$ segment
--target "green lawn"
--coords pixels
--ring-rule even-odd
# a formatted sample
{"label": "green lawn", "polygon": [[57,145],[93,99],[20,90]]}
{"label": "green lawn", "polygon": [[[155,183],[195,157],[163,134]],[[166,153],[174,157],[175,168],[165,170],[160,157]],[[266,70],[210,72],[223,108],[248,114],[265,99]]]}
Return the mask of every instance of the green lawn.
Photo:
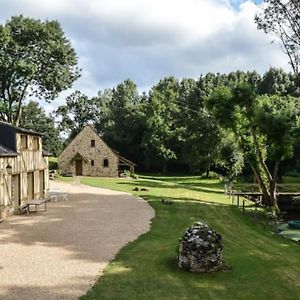
{"label": "green lawn", "polygon": [[[149,232],[123,248],[112,263],[106,269],[104,274],[87,295],[81,299],[142,299],[273,299],[300,299],[300,247],[295,243],[275,235],[255,222],[249,217],[242,216],[240,212],[223,193],[222,184],[215,180],[199,180],[194,177],[154,177],[142,176],[135,180],[127,179],[82,178],[81,182],[90,185],[131,192],[146,197],[156,214]],[[178,240],[182,235],[186,227],[199,220],[203,220],[222,234],[224,241],[224,258],[232,270],[211,274],[193,274],[179,270],[176,265],[176,260]],[[132,192],[133,187],[142,187],[149,188],[148,192]],[[171,205],[161,204],[161,198],[166,198],[174,200]]]}
{"label": "green lawn", "polygon": [[[281,192],[300,192],[300,175],[298,176],[284,176],[283,178],[283,182],[279,184],[278,185],[278,191]],[[237,182],[239,183],[235,183],[233,187],[235,190],[250,191],[256,190],[258,189],[258,185],[256,183],[256,187],[254,189],[253,184],[249,183],[245,183]]]}

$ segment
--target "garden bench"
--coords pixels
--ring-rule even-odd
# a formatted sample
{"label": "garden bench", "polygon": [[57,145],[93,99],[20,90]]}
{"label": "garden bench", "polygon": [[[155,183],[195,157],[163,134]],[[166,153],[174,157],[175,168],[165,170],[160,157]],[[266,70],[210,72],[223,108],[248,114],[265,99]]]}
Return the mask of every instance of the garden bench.
{"label": "garden bench", "polygon": [[39,211],[37,210],[38,206],[43,205],[44,205],[44,210],[46,213],[47,207],[47,201],[49,200],[45,199],[35,199],[37,200],[32,200],[28,202],[27,203],[28,208],[28,212],[30,212],[30,206],[35,206],[35,212]]}
{"label": "garden bench", "polygon": [[21,205],[20,204],[19,211],[21,214],[22,214],[26,212],[28,215],[29,211],[28,203],[26,203]]}

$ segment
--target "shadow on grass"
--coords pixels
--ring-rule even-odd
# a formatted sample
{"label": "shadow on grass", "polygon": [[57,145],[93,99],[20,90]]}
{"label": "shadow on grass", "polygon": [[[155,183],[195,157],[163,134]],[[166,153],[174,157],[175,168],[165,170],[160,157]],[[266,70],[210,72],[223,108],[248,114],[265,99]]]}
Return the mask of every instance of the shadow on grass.
{"label": "shadow on grass", "polygon": [[155,181],[146,181],[134,180],[136,181],[127,182],[119,182],[116,184],[124,185],[128,185],[140,187],[144,187],[161,188],[171,188],[178,189],[179,187],[175,184],[168,184],[162,183]]}
{"label": "shadow on grass", "polygon": [[[300,262],[299,248],[295,245],[271,234],[247,218],[243,218],[236,207],[203,205],[203,203],[187,202],[189,203],[180,202],[164,207],[155,199],[149,199],[156,212],[156,217],[153,221],[151,231],[141,237],[136,241],[129,243],[117,256],[98,283],[84,299],[224,299],[299,299],[299,282],[300,270],[298,266]],[[191,220],[203,220],[222,234],[224,242],[224,260],[233,269],[229,272],[221,272],[209,274],[195,274],[179,270],[176,264],[178,241],[187,227],[191,225]],[[115,272],[121,266],[126,266],[127,272]]]}
{"label": "shadow on grass", "polygon": [[[211,201],[204,200],[198,199],[189,198],[185,197],[172,197],[168,196],[168,197],[155,196],[147,194],[140,194],[140,196],[149,202],[155,202],[159,203],[164,206],[168,207],[173,205],[189,203],[198,203],[207,205],[222,206],[224,207],[229,206],[233,206],[230,204],[228,204]],[[167,204],[163,203],[162,200],[163,199],[170,201],[172,203]]]}
{"label": "shadow on grass", "polygon": [[[208,193],[211,193],[224,194],[224,192],[219,190],[212,190],[207,188],[203,188],[199,186],[195,186],[195,184],[189,183],[182,183],[168,184],[157,181],[151,181],[143,180],[145,181],[136,180],[135,181],[129,182],[119,182],[116,184],[125,185],[130,185],[134,187],[156,188],[160,189],[164,189],[168,188],[173,189],[184,189],[192,191]],[[211,188],[212,187],[208,184],[203,183],[199,183],[199,185],[204,186]]]}

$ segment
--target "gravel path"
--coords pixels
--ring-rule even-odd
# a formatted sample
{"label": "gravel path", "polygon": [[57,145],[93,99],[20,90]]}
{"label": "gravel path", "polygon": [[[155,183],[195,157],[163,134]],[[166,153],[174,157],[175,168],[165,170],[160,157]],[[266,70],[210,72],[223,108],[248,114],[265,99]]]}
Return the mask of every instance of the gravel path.
{"label": "gravel path", "polygon": [[51,182],[51,188],[59,189],[68,193],[68,201],[48,204],[47,212],[32,213],[22,216],[12,216],[0,224],[0,299],[10,300],[15,299],[29,300],[42,299],[75,299],[84,294],[96,280],[110,260],[112,260],[121,247],[149,230],[151,218],[155,215],[153,209],[144,201],[125,193],[90,187],[83,185],[58,182]]}

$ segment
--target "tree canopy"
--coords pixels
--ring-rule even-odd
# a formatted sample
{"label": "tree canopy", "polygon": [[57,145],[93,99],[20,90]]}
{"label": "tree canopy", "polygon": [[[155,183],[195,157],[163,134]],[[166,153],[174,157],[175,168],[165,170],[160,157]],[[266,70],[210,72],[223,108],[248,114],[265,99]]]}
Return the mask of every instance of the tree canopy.
{"label": "tree canopy", "polygon": [[[297,102],[299,94],[299,88],[297,76],[279,69],[271,68],[262,76],[256,72],[246,72],[238,71],[227,74],[209,73],[201,76],[197,79],[188,78],[179,80],[173,77],[165,77],[153,86],[149,92],[140,94],[136,84],[129,79],[124,81],[113,88],[100,91],[94,97],[89,97],[78,91],[67,97],[66,103],[58,108],[56,112],[61,125],[61,129],[72,137],[80,131],[85,124],[94,123],[96,129],[110,146],[138,164],[139,169],[151,171],[173,171],[190,172],[199,174],[213,170],[231,179],[242,171],[244,166],[249,166],[250,151],[245,152],[233,131],[238,130],[245,139],[244,146],[253,149],[253,141],[249,132],[247,123],[255,121],[258,126],[257,136],[259,143],[267,149],[267,153],[262,150],[263,158],[268,167],[273,167],[272,163],[279,157],[279,144],[274,148],[276,139],[281,140],[282,129],[278,129],[278,134],[269,131],[260,124],[265,122],[263,118],[267,118],[267,123],[275,122],[271,128],[275,130],[276,126],[283,126],[280,120],[274,121],[276,111],[282,117],[281,109],[285,115],[289,110],[288,120],[295,122],[296,115],[291,115],[292,108],[287,105]],[[291,140],[286,141],[289,149],[281,149],[284,154],[281,160],[289,157],[296,145],[295,138],[297,129],[293,133],[288,131],[284,136],[292,136]],[[221,93],[217,101],[218,105],[212,110],[207,107],[205,99],[216,93]],[[290,124],[287,128],[296,128]],[[258,154],[252,151],[254,157]],[[255,119],[249,117],[255,115]],[[295,107],[294,113],[298,112]],[[270,107],[265,103],[270,103]]]}
{"label": "tree canopy", "polygon": [[290,158],[293,154],[293,148],[298,134],[300,110],[298,98],[294,98],[290,96],[270,95],[259,96],[250,84],[242,82],[233,88],[223,87],[217,88],[207,99],[207,106],[215,117],[221,127],[234,133],[240,147],[244,154],[245,160],[249,163],[258,182],[262,190],[266,204],[277,210],[276,188],[279,166],[280,162],[284,159]]}
{"label": "tree canopy", "polygon": [[265,33],[269,33],[274,35],[280,38],[286,54],[288,55],[290,63],[294,72],[297,74],[299,73],[300,61],[300,4],[299,0],[265,0],[262,7],[263,11],[262,13],[256,15],[255,20],[259,29],[264,31]]}
{"label": "tree canopy", "polygon": [[26,97],[34,97],[48,101],[53,100],[62,91],[70,87],[73,82],[79,77],[79,70],[77,67],[77,59],[76,54],[69,41],[65,36],[58,22],[56,21],[42,21],[20,16],[13,17],[3,25],[0,26],[0,119],[17,125],[21,116],[22,106]]}

